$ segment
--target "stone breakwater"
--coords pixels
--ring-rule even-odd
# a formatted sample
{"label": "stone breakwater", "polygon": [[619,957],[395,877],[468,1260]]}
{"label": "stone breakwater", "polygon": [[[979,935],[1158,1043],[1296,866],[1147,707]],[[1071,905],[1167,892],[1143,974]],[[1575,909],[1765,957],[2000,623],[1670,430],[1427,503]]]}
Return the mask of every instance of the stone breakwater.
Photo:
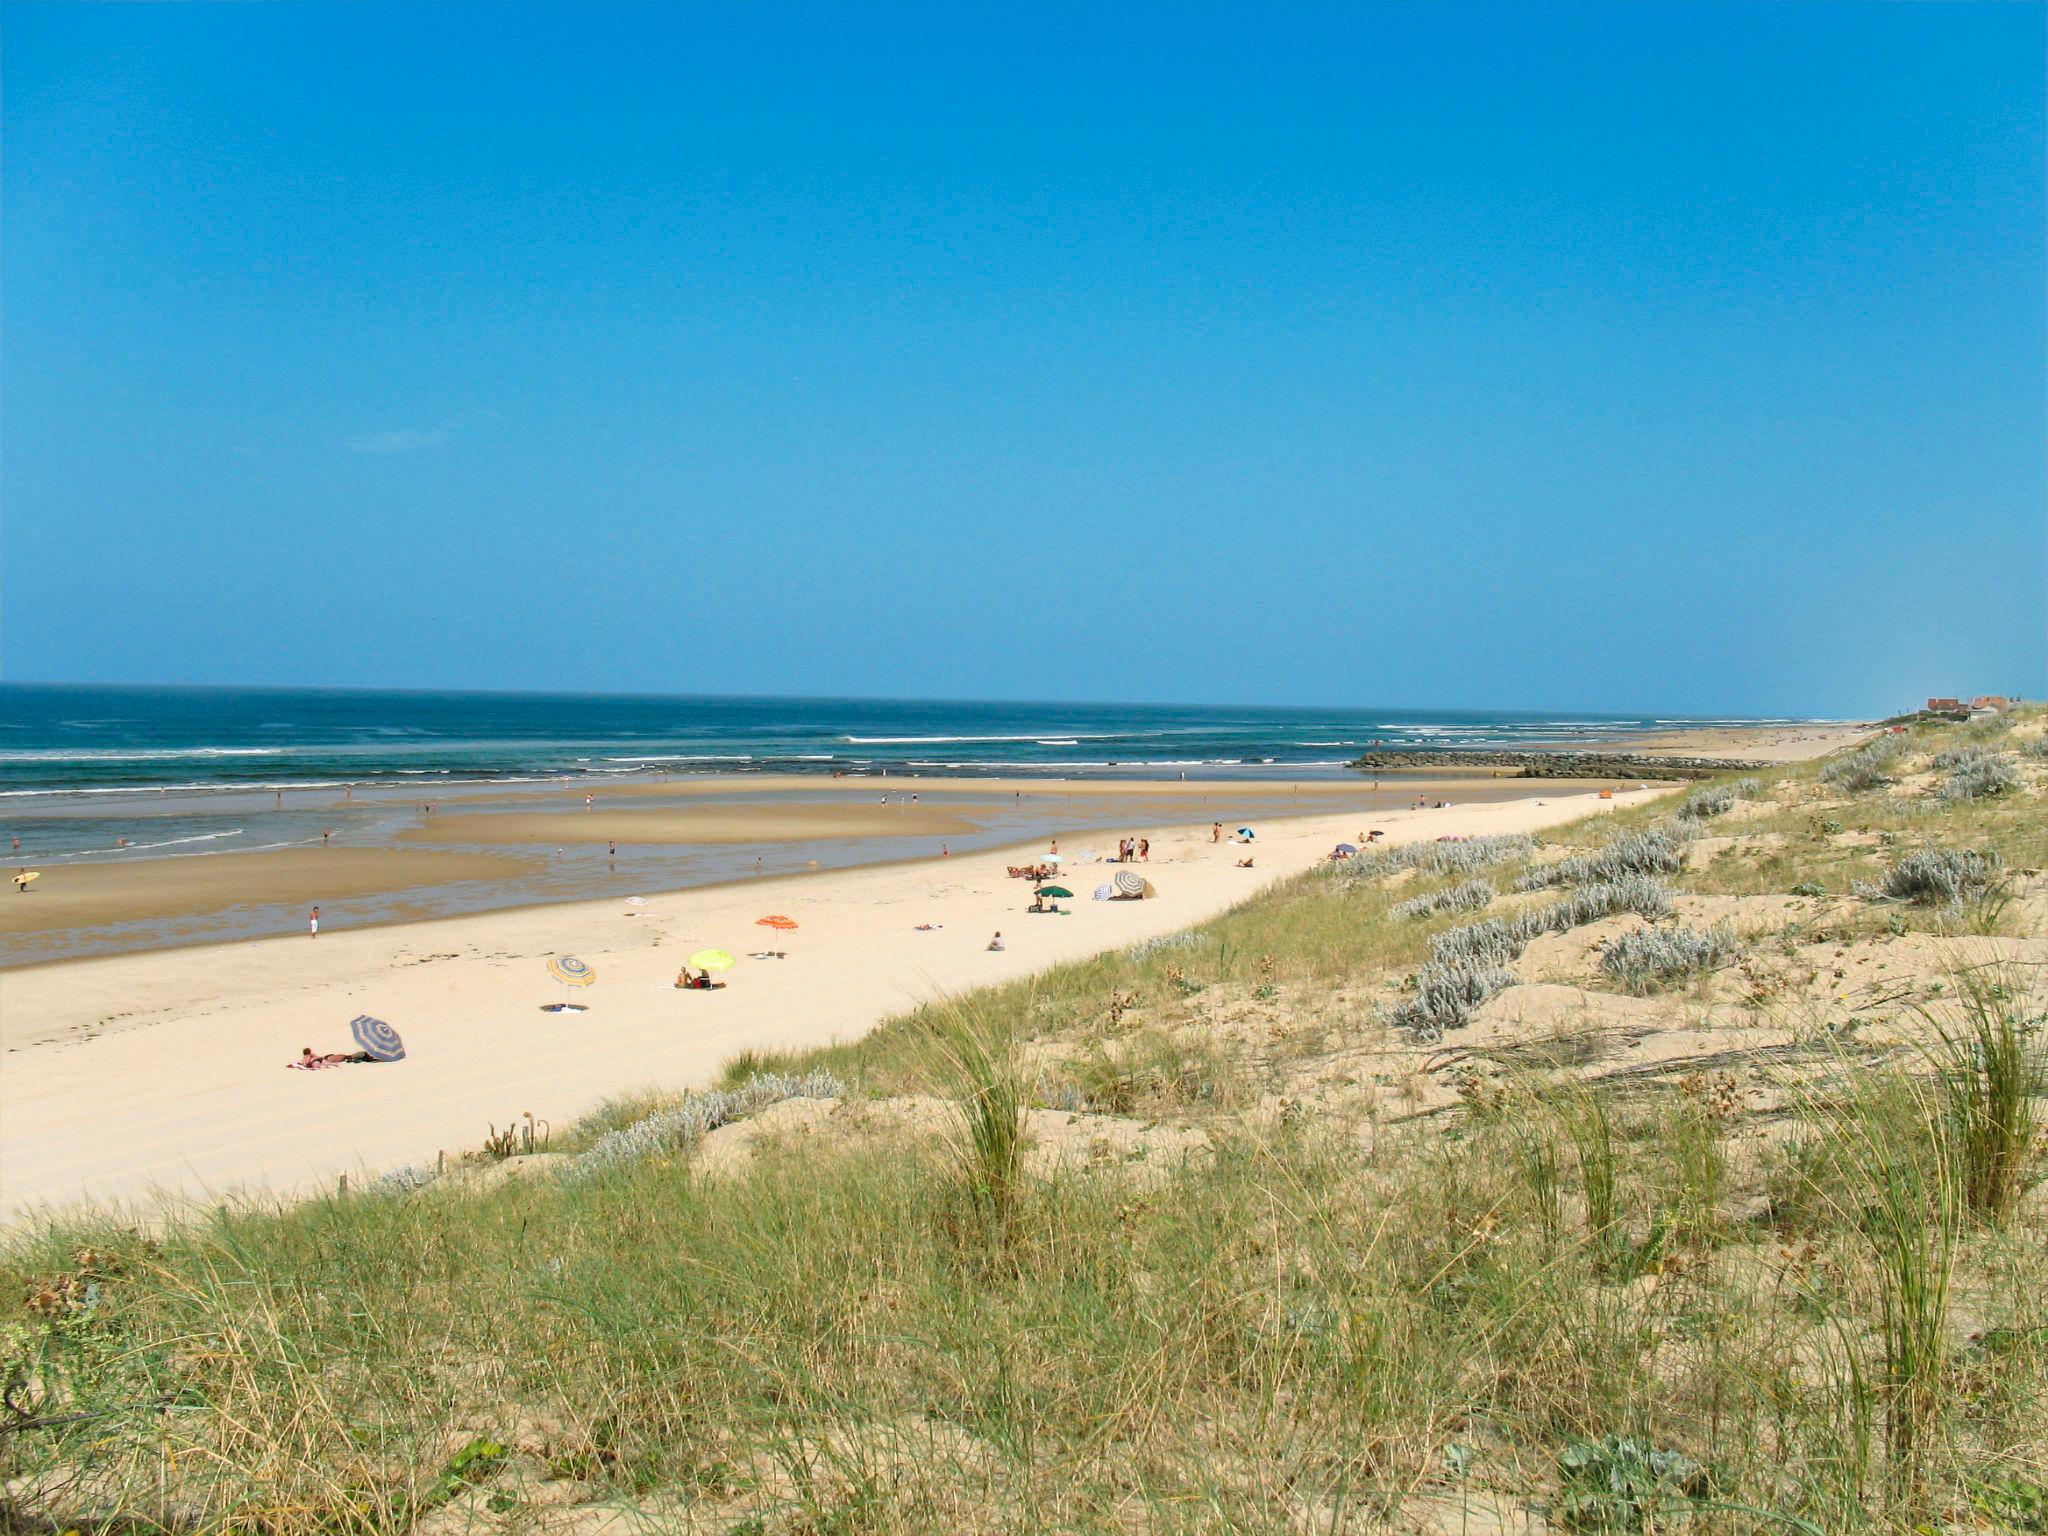
{"label": "stone breakwater", "polygon": [[1690,780],[1733,772],[1752,772],[1770,765],[1751,760],[1609,752],[1476,750],[1452,749],[1433,751],[1370,751],[1348,764],[1354,770],[1405,769],[1513,769],[1512,777],[1553,779]]}

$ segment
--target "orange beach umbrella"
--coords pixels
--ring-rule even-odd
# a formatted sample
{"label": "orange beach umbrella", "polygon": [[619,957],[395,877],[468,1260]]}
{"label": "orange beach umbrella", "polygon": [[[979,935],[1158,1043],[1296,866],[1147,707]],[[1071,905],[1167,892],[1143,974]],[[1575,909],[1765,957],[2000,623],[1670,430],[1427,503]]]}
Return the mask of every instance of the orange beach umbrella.
{"label": "orange beach umbrella", "polygon": [[789,917],[780,915],[770,915],[757,920],[757,925],[766,926],[783,931],[792,931],[797,929],[799,925]]}

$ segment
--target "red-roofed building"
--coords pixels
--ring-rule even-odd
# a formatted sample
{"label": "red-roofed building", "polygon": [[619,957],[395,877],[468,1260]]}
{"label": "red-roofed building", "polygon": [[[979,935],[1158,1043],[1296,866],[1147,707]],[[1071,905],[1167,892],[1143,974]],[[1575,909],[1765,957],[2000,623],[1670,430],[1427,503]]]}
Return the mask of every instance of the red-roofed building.
{"label": "red-roofed building", "polygon": [[1970,707],[1974,710],[1985,710],[2002,711],[2010,707],[2013,701],[2003,696],[1978,696],[1972,699]]}
{"label": "red-roofed building", "polygon": [[1928,698],[1926,705],[1927,712],[1959,712],[1965,707],[1959,698],[1943,697],[1941,698]]}

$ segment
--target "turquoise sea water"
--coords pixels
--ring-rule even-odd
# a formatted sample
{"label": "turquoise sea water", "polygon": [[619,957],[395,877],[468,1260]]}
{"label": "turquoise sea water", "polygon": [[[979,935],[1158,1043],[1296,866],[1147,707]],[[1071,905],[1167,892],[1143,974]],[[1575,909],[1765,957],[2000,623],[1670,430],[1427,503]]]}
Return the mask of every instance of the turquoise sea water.
{"label": "turquoise sea water", "polygon": [[1626,732],[1707,722],[1634,716],[1351,709],[1263,709],[1199,706],[169,688],[0,684],[0,801],[132,792],[223,790],[618,776],[655,771],[877,771],[1227,777],[1233,774],[1340,777],[1345,760],[1371,745],[1426,749],[1600,740]]}

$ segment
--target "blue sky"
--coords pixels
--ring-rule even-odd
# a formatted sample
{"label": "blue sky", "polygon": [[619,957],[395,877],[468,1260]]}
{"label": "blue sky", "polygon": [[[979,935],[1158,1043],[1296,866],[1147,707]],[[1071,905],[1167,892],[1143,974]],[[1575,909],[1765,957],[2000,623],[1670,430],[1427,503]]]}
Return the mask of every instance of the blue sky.
{"label": "blue sky", "polygon": [[1885,710],[1937,691],[2048,690],[2048,511],[2044,511],[2044,14],[2039,5],[309,5],[8,5],[4,19],[3,671],[7,678],[1825,713]]}

